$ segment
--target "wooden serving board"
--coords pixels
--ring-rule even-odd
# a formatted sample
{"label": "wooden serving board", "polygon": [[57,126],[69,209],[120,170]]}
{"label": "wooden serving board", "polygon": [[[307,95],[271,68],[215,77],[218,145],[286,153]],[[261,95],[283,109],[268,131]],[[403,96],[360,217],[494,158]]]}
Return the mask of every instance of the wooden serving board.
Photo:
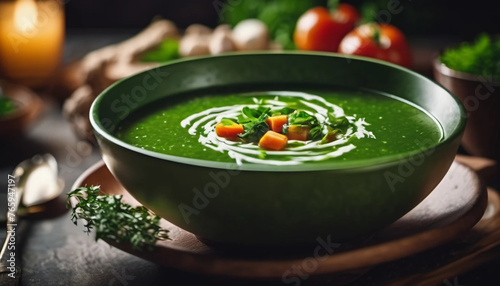
{"label": "wooden serving board", "polygon": [[[315,260],[313,270],[308,273],[311,275],[342,273],[364,269],[413,255],[449,242],[469,231],[481,218],[485,210],[487,202],[486,190],[473,170],[459,163],[455,162],[439,186],[419,205],[395,223],[366,240],[360,242],[337,245],[331,254]],[[295,265],[301,265],[308,259],[312,259],[315,246],[308,249],[292,249],[285,253],[275,253],[271,251],[250,253],[243,251],[215,248],[205,244],[196,238],[196,236],[179,228],[165,220],[161,220],[161,226],[169,230],[170,240],[159,241],[153,251],[133,251],[129,245],[109,243],[125,251],[164,266],[204,274],[257,279],[282,279],[283,275]],[[87,170],[75,183],[72,189],[86,185],[101,185],[101,189],[107,194],[122,194],[124,201],[132,205],[138,205],[137,201],[115,180],[102,161]],[[300,225],[296,228],[300,232]]]}
{"label": "wooden serving board", "polygon": [[[485,213],[481,220],[472,229],[446,244],[417,254],[374,266],[349,285],[353,286],[362,285],[386,286],[413,285],[419,286],[434,285],[481,285],[476,283],[471,284],[463,282],[463,275],[470,270],[500,258],[500,197],[496,190],[488,189],[488,205]],[[490,278],[495,276],[489,274]]]}

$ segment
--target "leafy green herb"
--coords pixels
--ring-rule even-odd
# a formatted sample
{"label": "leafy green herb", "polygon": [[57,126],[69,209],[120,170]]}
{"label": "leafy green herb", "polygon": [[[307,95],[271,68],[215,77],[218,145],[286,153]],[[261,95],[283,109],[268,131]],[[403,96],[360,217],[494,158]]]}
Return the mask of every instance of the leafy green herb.
{"label": "leafy green herb", "polygon": [[260,150],[260,151],[259,155],[258,155],[260,159],[265,159],[267,156],[267,152],[263,150]]}
{"label": "leafy green herb", "polygon": [[234,26],[243,20],[251,18],[256,18],[264,22],[267,26],[270,32],[271,38],[282,45],[286,49],[296,49],[293,40],[293,35],[298,18],[309,9],[316,6],[326,6],[326,0],[241,0],[237,4],[233,4],[234,1],[226,1],[226,5],[221,10],[222,14],[219,15],[222,21]]}
{"label": "leafy green herb", "polygon": [[14,103],[8,97],[4,96],[0,96],[0,116],[4,116],[9,114],[13,112],[15,109]]}
{"label": "leafy green herb", "polygon": [[337,9],[339,5],[340,0],[328,0],[327,2],[327,6],[331,12],[332,11],[333,11]]}
{"label": "leafy green herb", "polygon": [[300,110],[301,111],[297,110],[292,113],[288,115],[288,123],[283,126],[283,134],[287,135],[289,126],[296,125],[307,127],[311,128],[310,132],[313,131],[313,134],[309,133],[309,139],[316,138],[320,138],[318,132],[321,132],[321,127],[316,117],[304,111]]}
{"label": "leafy green herb", "polygon": [[494,37],[485,34],[481,34],[471,43],[463,43],[457,47],[448,49],[444,51],[440,58],[441,62],[451,69],[477,75],[481,75],[493,80],[500,80],[500,36]]}
{"label": "leafy green herb", "polygon": [[269,130],[269,126],[265,121],[269,116],[270,108],[259,106],[261,107],[255,108],[250,108],[246,105],[242,110],[243,117],[239,121],[240,124],[243,124],[244,130],[242,134],[237,136],[245,142],[252,143],[258,143],[262,136]]}
{"label": "leafy green herb", "polygon": [[221,121],[221,123],[225,126],[231,126],[235,124],[236,124],[232,119],[224,118]]}
{"label": "leafy green herb", "polygon": [[289,107],[285,107],[283,108],[277,112],[273,114],[273,116],[278,115],[288,115],[294,112],[296,110],[294,109]]}
{"label": "leafy green herb", "polygon": [[264,121],[260,120],[256,120],[249,123],[243,124],[244,128],[244,133],[238,136],[245,142],[258,143],[259,141],[262,137],[269,129],[269,128],[268,124]]}
{"label": "leafy green herb", "polygon": [[255,109],[254,108],[250,108],[247,106],[242,109],[242,113],[251,120],[259,120],[260,117],[264,115],[262,114],[267,114],[267,112],[269,109],[266,110],[266,109],[263,110],[259,108]]}
{"label": "leafy green herb", "polygon": [[308,138],[310,140],[318,140],[322,139],[324,135],[323,134],[323,127],[320,125],[318,125],[314,127],[309,131]]}
{"label": "leafy green herb", "polygon": [[350,124],[348,120],[345,116],[337,117],[336,117],[332,114],[328,114],[329,126],[333,128],[334,129],[338,129],[342,132],[340,133],[346,133],[348,128],[349,128]]}
{"label": "leafy green herb", "polygon": [[162,229],[159,225],[160,217],[154,214],[144,207],[133,207],[128,204],[121,202],[122,195],[99,195],[100,186],[91,186],[76,189],[67,194],[68,202],[67,207],[70,208],[70,198],[76,199],[77,203],[73,209],[71,219],[76,226],[78,219],[82,219],[86,221],[85,227],[88,234],[94,228],[96,233],[96,240],[101,239],[109,239],[118,243],[128,241],[134,249],[140,250],[144,248],[152,250],[155,242],[158,240],[168,239],[168,230]]}
{"label": "leafy green herb", "polygon": [[288,142],[287,147],[299,147],[304,146],[306,145],[305,141],[296,141],[294,142]]}
{"label": "leafy green herb", "polygon": [[318,121],[315,116],[312,115],[304,111],[296,111],[289,115],[288,120],[288,125],[301,125],[310,126],[317,125]]}
{"label": "leafy green herb", "polygon": [[375,0],[373,1],[365,1],[361,4],[360,9],[361,17],[360,24],[372,23],[377,21],[377,15],[380,11],[384,11],[385,8],[386,10],[387,2],[381,3],[381,1],[377,1]]}
{"label": "leafy green herb", "polygon": [[175,39],[168,38],[163,41],[157,49],[148,52],[143,55],[141,60],[144,62],[161,62],[161,63],[165,62],[179,58],[179,40]]}
{"label": "leafy green herb", "polygon": [[339,129],[335,129],[329,126],[327,127],[328,131],[327,132],[321,140],[321,144],[324,144],[332,142],[336,140],[337,140],[337,135],[341,132]]}

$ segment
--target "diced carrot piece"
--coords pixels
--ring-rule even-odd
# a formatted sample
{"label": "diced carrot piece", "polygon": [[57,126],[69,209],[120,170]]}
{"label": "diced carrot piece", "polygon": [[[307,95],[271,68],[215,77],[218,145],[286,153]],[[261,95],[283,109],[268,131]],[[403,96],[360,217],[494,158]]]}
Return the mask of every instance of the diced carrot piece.
{"label": "diced carrot piece", "polygon": [[294,125],[292,125],[288,127],[288,131],[287,135],[289,140],[297,140],[306,141],[310,130],[310,127],[306,126]]}
{"label": "diced carrot piece", "polygon": [[288,123],[288,116],[286,115],[279,115],[277,116],[273,116],[266,119],[266,122],[269,126],[271,130],[278,133],[282,133],[282,129],[283,125]]}
{"label": "diced carrot piece", "polygon": [[215,128],[216,134],[221,137],[228,138],[234,138],[239,134],[244,132],[244,128],[243,125],[235,123],[231,125],[225,125],[222,123],[218,123]]}
{"label": "diced carrot piece", "polygon": [[287,136],[270,130],[263,135],[259,142],[259,146],[265,149],[277,151],[281,151],[282,150],[286,147],[288,139]]}

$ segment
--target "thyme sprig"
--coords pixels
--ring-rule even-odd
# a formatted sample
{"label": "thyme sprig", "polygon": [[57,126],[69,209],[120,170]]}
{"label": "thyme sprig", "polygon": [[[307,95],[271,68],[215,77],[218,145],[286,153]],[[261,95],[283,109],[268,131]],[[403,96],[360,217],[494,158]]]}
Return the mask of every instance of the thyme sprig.
{"label": "thyme sprig", "polygon": [[[72,209],[71,221],[76,225],[80,219],[85,221],[85,232],[89,234],[95,228],[96,239],[108,239],[118,243],[125,242],[129,242],[134,249],[139,250],[147,249],[152,250],[155,243],[158,240],[168,239],[168,230],[164,229],[159,226],[160,217],[156,215],[146,208],[142,206],[134,207],[121,201],[123,195],[99,195],[100,186],[88,186],[75,189],[67,194],[67,207]],[[71,198],[77,199],[77,203],[72,207],[70,201]]]}

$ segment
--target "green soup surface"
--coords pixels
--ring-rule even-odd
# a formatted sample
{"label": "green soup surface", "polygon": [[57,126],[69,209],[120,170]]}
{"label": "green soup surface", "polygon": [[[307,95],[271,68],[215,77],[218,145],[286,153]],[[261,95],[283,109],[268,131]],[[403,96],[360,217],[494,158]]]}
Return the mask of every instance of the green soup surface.
{"label": "green soup surface", "polygon": [[[320,89],[301,91],[264,91],[247,93],[208,94],[201,96],[177,96],[158,105],[140,109],[124,120],[117,130],[116,136],[125,142],[140,148],[169,155],[220,162],[236,162],[241,165],[255,163],[280,165],[353,160],[360,160],[401,154],[421,149],[437,143],[443,138],[443,131],[438,122],[420,108],[397,97],[359,89],[340,89]],[[215,135],[214,126],[223,118],[233,117],[243,106],[268,106],[275,109],[287,106],[304,110],[319,117],[328,112],[337,116],[344,116],[348,118],[351,126],[337,141],[329,143],[290,141],[284,151],[268,151],[260,149],[256,144],[226,140]]]}

